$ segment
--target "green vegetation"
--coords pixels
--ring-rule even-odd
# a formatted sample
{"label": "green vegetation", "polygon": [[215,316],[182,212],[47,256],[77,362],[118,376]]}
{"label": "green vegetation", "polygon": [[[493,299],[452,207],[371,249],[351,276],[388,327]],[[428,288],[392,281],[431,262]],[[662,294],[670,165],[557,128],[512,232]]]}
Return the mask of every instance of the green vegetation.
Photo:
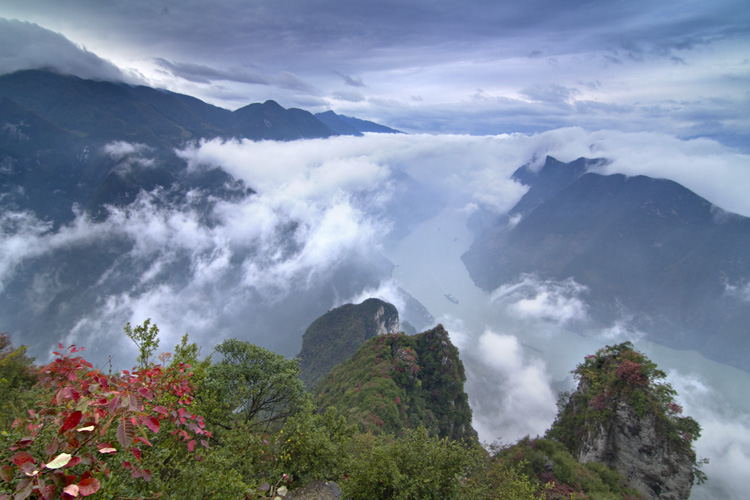
{"label": "green vegetation", "polygon": [[[118,374],[103,374],[80,356],[81,348],[60,346],[54,362],[36,368],[21,348],[12,348],[7,336],[0,337],[0,387],[4,401],[0,434],[0,500],[71,498],[251,499],[283,497],[287,492],[315,480],[336,481],[347,499],[469,499],[528,500],[585,498],[634,500],[641,497],[625,487],[619,473],[601,464],[579,464],[563,444],[550,439],[525,439],[511,447],[483,449],[475,440],[463,388],[464,372],[457,353],[442,327],[415,336],[385,335],[370,340],[318,386],[322,390],[315,402],[302,388],[297,360],[289,360],[256,346],[232,338],[220,344],[212,355],[200,360],[200,348],[184,336],[172,355],[161,354],[156,364],[148,347],[158,345],[157,328],[148,321],[137,327],[126,327],[126,334],[139,344],[141,367]],[[593,360],[579,367],[582,376],[602,384],[607,379]],[[621,369],[616,383],[645,386],[636,371]],[[653,366],[627,354],[629,360],[643,364],[650,375],[658,373]],[[317,408],[327,396],[333,404],[320,412]],[[670,392],[653,388],[659,396]]]}
{"label": "green vegetation", "polygon": [[235,339],[229,339],[218,345],[214,351],[223,357],[220,361],[208,367],[201,382],[201,396],[208,418],[213,422],[221,422],[225,427],[240,419],[252,427],[262,427],[266,432],[283,424],[285,420],[296,413],[306,396],[305,390],[299,377],[299,368],[296,360],[290,360],[255,345]]}
{"label": "green vegetation", "polygon": [[[378,299],[370,298],[359,304],[346,304],[331,310],[314,321],[307,329],[303,336],[302,349],[299,356],[302,379],[308,389],[312,387],[335,366],[352,356],[366,340],[383,333],[394,333],[398,326],[398,312],[393,305]],[[391,332],[382,331],[384,326],[387,331],[390,326]]]}
{"label": "green vegetation", "polygon": [[530,485],[543,489],[547,500],[577,498],[586,498],[592,500],[614,500],[618,499],[633,500],[641,498],[637,491],[627,488],[618,472],[602,464],[596,463],[580,464],[561,443],[548,439],[530,439],[526,437],[513,446],[502,449],[495,455],[494,460],[505,465],[506,470],[511,470],[522,477],[531,478]]}
{"label": "green vegetation", "polygon": [[654,415],[675,444],[690,451],[692,442],[700,436],[700,425],[690,417],[681,416],[682,408],[673,400],[677,392],[664,380],[667,375],[642,353],[638,352],[630,342],[600,349],[595,355],[586,356],[585,361],[572,372],[579,382],[579,388],[562,410],[548,436],[564,443],[573,453],[577,453],[581,435],[595,422],[602,422],[610,418],[618,401],[626,401],[639,417]]}
{"label": "green vegetation", "polygon": [[33,360],[26,356],[26,347],[12,348],[10,337],[3,332],[0,336],[0,402],[0,429],[8,428],[17,415],[21,413],[22,408],[26,407],[33,396],[33,387],[38,379],[37,371],[32,366]]}
{"label": "green vegetation", "polygon": [[465,373],[456,348],[451,344],[447,333],[441,325],[434,329],[414,336],[399,334],[378,336],[367,341],[354,356],[332,370],[314,389],[315,402],[319,408],[334,407],[359,426],[360,430],[370,430],[377,433],[398,434],[404,429],[427,428],[433,436],[472,440],[476,437],[471,424],[471,410],[463,388]]}

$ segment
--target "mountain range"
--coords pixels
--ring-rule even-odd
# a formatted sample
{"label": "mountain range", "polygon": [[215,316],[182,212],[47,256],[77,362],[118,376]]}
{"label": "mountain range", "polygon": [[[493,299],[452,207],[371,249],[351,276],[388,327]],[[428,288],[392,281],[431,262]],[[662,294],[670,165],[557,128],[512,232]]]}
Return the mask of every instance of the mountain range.
{"label": "mountain range", "polygon": [[[248,192],[245,187],[219,170],[187,176],[183,161],[175,156],[174,150],[191,142],[216,138],[283,141],[329,137],[337,135],[360,135],[364,132],[398,133],[398,131],[367,121],[338,115],[331,111],[317,115],[297,108],[285,109],[273,100],[251,104],[233,111],[214,106],[192,97],[163,90],[112,82],[87,80],[73,76],[38,70],[26,70],[0,76],[0,156],[0,188],[18,208],[31,209],[39,216],[59,223],[71,220],[73,203],[93,211],[106,204],[126,204],[132,202],[138,190],[179,185],[182,193],[194,187],[211,188],[220,198]],[[116,169],[117,159],[107,152],[105,145],[120,142],[138,145],[158,161],[160,168],[154,169],[145,164],[130,165],[126,173]]]}
{"label": "mountain range", "polygon": [[508,215],[483,223],[472,246],[462,257],[475,283],[486,290],[495,290],[505,284],[518,283],[526,276],[559,282],[571,279],[584,287],[580,295],[587,305],[589,316],[600,326],[626,321],[630,328],[647,333],[649,339],[678,349],[694,349],[713,359],[750,371],[747,354],[750,350],[750,304],[740,291],[750,282],[750,219],[725,212],[674,181],[643,176],[603,175],[594,172],[604,160],[579,159],[566,164],[548,157],[541,169],[534,171],[526,165],[514,173],[515,179],[528,187],[528,191]]}
{"label": "mountain range", "polygon": [[[723,211],[675,182],[642,176],[602,175],[597,171],[607,159],[580,159],[566,164],[549,157],[541,168],[520,167],[512,177],[529,190],[507,215],[497,217],[483,211],[471,218],[477,237],[462,259],[476,284],[489,292],[512,286],[530,277],[546,282],[575,284],[575,298],[585,305],[587,324],[575,328],[607,328],[620,325],[636,333],[645,332],[649,339],[679,349],[696,349],[709,358],[750,371],[750,337],[746,328],[750,321],[750,219]],[[217,203],[248,199],[257,189],[219,168],[190,170],[174,150],[203,139],[295,140],[398,130],[330,112],[314,114],[298,109],[286,109],[273,101],[251,104],[231,112],[185,95],[147,87],[89,80],[35,69],[0,76],[0,205],[6,214],[33,214],[38,220],[35,231],[53,231],[85,216],[95,221],[107,218],[113,207],[129,207],[144,193],[159,192],[159,202],[199,211],[205,228],[215,223],[208,214]],[[113,237],[105,244],[87,241],[83,247],[63,246],[47,259],[29,260],[9,271],[16,278],[4,284],[1,313],[7,330],[44,331],[58,336],[80,320],[82,309],[103,296],[116,296],[122,290],[138,290],[137,276],[129,276],[129,271],[147,272],[157,261],[134,263],[122,256],[133,248],[131,242]],[[389,276],[394,265],[384,260],[342,264],[322,291],[268,306],[282,313],[292,303],[304,311],[303,318],[283,322],[297,340],[307,324],[343,295],[351,296]],[[434,215],[444,201],[440,194],[398,168],[391,168],[389,186],[395,195],[380,207],[382,219],[391,221],[390,236],[399,239],[415,224]],[[407,300],[414,333],[435,325],[429,312],[414,300]],[[178,283],[186,273],[190,256],[158,268],[165,284]],[[299,247],[292,236],[297,223],[290,221],[279,236],[284,253]],[[15,216],[3,229],[11,237],[27,216]],[[241,272],[242,261],[255,251],[235,255],[231,263]],[[45,293],[44,301],[29,302],[31,290]],[[276,324],[258,323],[258,328],[274,329]]]}
{"label": "mountain range", "polygon": [[[198,231],[210,231],[218,224],[212,210],[218,206],[246,203],[256,190],[220,168],[190,170],[177,151],[203,140],[287,141],[331,137],[339,134],[311,113],[300,109],[286,109],[271,100],[228,111],[183,94],[114,82],[88,80],[47,71],[31,70],[0,75],[0,234],[5,245],[0,260],[0,329],[14,333],[37,354],[65,337],[95,307],[104,305],[108,297],[139,296],[152,286],[183,290],[196,262],[212,255],[199,256],[189,243],[176,251],[162,247],[146,255],[140,255],[125,225],[111,233],[113,213],[120,213],[130,220],[136,213],[168,224],[169,214],[194,214]],[[342,294],[349,297],[367,286],[376,286],[381,276],[390,270],[389,262],[340,262],[324,282],[308,283],[304,289],[290,291],[285,300],[255,295],[237,283],[244,263],[259,250],[250,244],[233,249],[233,273],[200,294],[202,303],[213,293],[231,295],[239,287],[247,295],[237,314],[253,319],[253,331],[282,331],[272,347],[290,349],[293,356],[304,328]],[[381,209],[399,212],[410,205],[402,200],[419,198],[421,188],[407,174],[394,169],[399,196]],[[54,238],[62,231],[71,231],[78,223],[99,234],[95,241],[80,233],[58,247],[39,244],[30,252],[19,241]],[[370,122],[325,112],[326,119],[350,124],[346,133],[357,135],[375,129],[381,132],[397,132]],[[288,255],[301,250],[294,236],[299,222],[291,220],[274,228]],[[416,208],[395,226],[403,231],[420,212]],[[141,278],[150,268],[158,271],[144,288]]]}

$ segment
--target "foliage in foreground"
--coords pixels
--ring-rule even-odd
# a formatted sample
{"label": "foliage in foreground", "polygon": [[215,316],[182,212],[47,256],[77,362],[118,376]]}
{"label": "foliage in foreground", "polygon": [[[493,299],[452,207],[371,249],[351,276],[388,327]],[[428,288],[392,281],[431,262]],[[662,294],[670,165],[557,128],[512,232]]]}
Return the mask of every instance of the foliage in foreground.
{"label": "foliage in foreground", "polygon": [[[62,349],[50,365],[35,369],[22,350],[5,345],[0,352],[0,380],[7,381],[0,389],[17,406],[4,406],[0,413],[9,423],[0,429],[0,500],[71,498],[172,499],[254,499],[283,497],[286,492],[314,480],[332,480],[340,484],[346,499],[460,499],[529,500],[588,498],[593,500],[638,499],[637,493],[625,488],[619,473],[601,464],[579,464],[562,444],[549,439],[525,439],[513,446],[488,452],[473,441],[452,440],[420,426],[395,433],[363,431],[332,408],[319,413],[300,384],[296,360],[286,360],[256,346],[232,339],[219,346],[220,361],[199,360],[200,349],[184,337],[170,364],[168,355],[161,355],[161,365],[150,361],[158,342],[155,325],[145,324],[125,331],[139,345],[141,367],[115,375],[100,373],[81,357],[79,348]],[[400,336],[384,336],[390,352],[398,354],[388,362],[415,383],[421,379],[410,377],[408,350]],[[252,397],[279,393],[274,405],[255,411]],[[589,371],[590,360],[580,368],[584,376],[595,377]],[[210,415],[205,420],[195,413]]]}
{"label": "foliage in foreground", "polygon": [[620,474],[615,470],[598,463],[580,464],[562,444],[549,439],[531,439],[527,437],[512,446],[502,449],[495,455],[495,459],[526,477],[531,479],[532,484],[544,489],[547,500],[577,498],[593,500],[636,500],[642,498],[637,491],[627,488]]}

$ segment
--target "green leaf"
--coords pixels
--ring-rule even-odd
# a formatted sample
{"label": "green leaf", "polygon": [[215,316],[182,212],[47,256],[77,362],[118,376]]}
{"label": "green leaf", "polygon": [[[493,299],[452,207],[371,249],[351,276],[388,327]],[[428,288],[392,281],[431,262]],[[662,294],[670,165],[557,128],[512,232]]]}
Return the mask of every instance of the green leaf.
{"label": "green leaf", "polygon": [[63,467],[68,464],[72,458],[72,455],[66,453],[62,453],[55,458],[45,466],[49,469],[57,469]]}

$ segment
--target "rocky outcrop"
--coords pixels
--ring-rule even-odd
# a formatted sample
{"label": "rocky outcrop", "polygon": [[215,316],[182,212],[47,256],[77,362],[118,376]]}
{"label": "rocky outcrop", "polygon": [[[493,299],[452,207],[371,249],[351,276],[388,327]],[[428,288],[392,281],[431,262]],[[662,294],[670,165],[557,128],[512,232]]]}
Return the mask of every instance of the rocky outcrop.
{"label": "rocky outcrop", "polygon": [[583,438],[577,458],[581,462],[599,462],[616,469],[629,484],[649,499],[674,500],[683,500],[689,498],[693,480],[693,467],[695,456],[691,453],[685,453],[683,446],[675,446],[665,433],[665,429],[654,415],[638,416],[627,402],[620,401],[615,404],[614,412],[607,421],[594,423]]}
{"label": "rocky outcrop", "polygon": [[326,481],[314,481],[302,487],[288,492],[288,494],[283,498],[291,500],[340,500],[342,497],[341,489],[337,483]]}
{"label": "rocky outcrop", "polygon": [[399,331],[399,313],[393,305],[378,299],[370,298],[359,304],[346,304],[328,312],[314,321],[307,329],[303,337],[301,352],[298,356],[301,370],[301,377],[307,388],[313,387],[317,381],[335,366],[349,358],[366,340],[379,335],[394,334]]}
{"label": "rocky outcrop", "polygon": [[685,500],[689,497],[693,482],[706,479],[700,469],[691,443],[700,436],[700,427],[694,419],[680,415],[683,409],[673,400],[677,392],[664,381],[665,375],[656,365],[627,342],[614,346],[608,346],[589,356],[573,372],[580,381],[577,390],[573,393],[548,432],[548,436],[562,442],[581,463],[599,462],[617,470],[629,486],[637,490],[646,498],[654,500]]}

